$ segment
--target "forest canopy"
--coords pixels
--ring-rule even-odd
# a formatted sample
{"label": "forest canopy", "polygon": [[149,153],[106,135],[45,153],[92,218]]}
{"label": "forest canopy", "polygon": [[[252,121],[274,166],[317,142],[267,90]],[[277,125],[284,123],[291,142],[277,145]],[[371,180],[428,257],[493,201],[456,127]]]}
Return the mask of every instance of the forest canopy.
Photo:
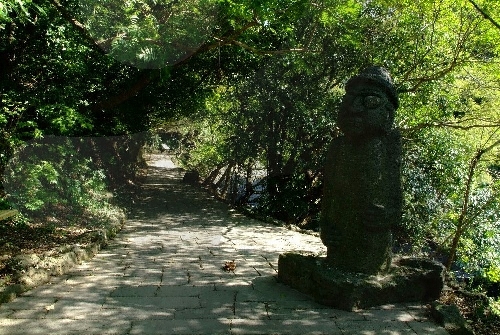
{"label": "forest canopy", "polygon": [[[154,130],[159,141],[171,141],[183,167],[200,172],[204,184],[223,198],[249,212],[316,230],[322,194],[322,176],[326,151],[331,140],[340,134],[334,122],[346,80],[371,64],[385,66],[394,77],[401,103],[395,120],[403,135],[404,154],[403,161],[404,210],[402,226],[395,232],[399,252],[425,253],[443,261],[448,267],[478,274],[491,282],[500,282],[500,95],[500,4],[494,0],[349,0],[291,1],[173,0],[87,1],[65,0],[1,0],[0,11],[0,170],[4,172],[9,160],[26,142],[51,136],[115,136]],[[13,206],[3,192],[1,206]],[[36,171],[54,171],[45,165]]]}

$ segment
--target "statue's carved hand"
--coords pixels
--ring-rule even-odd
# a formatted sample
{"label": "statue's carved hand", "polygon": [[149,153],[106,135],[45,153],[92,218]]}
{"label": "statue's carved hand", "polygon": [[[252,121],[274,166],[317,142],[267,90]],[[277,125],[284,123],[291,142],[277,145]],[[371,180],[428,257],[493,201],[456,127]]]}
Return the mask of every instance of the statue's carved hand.
{"label": "statue's carved hand", "polygon": [[390,227],[389,221],[387,215],[387,211],[385,206],[377,204],[370,204],[363,214],[364,226],[366,230],[374,232],[378,232],[388,230]]}

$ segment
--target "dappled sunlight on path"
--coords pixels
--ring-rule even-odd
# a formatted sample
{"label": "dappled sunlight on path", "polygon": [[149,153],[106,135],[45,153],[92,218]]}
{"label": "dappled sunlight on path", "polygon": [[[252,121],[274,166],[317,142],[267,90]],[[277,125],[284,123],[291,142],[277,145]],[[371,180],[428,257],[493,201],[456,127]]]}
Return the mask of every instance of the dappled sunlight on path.
{"label": "dappled sunlight on path", "polygon": [[[389,334],[447,334],[444,330],[427,319],[425,309],[418,305],[386,306],[365,311],[351,312],[338,311],[318,304],[308,297],[276,281],[278,254],[289,251],[324,253],[325,249],[318,237],[299,233],[250,219],[232,210],[203,191],[182,183],[182,173],[167,156],[153,156],[141,194],[123,230],[110,245],[92,260],[77,267],[69,274],[53,279],[51,283],[35,289],[10,303],[0,306],[0,334],[284,334],[364,334],[368,335]],[[235,272],[224,272],[223,267],[227,261],[235,261]]]}

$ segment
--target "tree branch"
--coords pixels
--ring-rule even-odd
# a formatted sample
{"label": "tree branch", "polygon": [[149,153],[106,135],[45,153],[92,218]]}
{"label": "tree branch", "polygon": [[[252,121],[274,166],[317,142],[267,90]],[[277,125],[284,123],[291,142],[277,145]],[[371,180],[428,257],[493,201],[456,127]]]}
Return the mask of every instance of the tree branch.
{"label": "tree branch", "polygon": [[500,29],[500,24],[498,23],[489,15],[482,9],[472,0],[468,0],[482,16],[489,21],[498,29]]}
{"label": "tree branch", "polygon": [[[461,55],[466,49],[467,42],[476,29],[479,24],[479,20],[475,21],[476,20],[462,20],[457,34],[456,46],[453,48],[452,55],[449,56],[450,60],[443,64],[444,67],[435,71],[428,75],[411,79],[409,78],[411,73],[416,69],[418,65],[415,65],[413,69],[408,70],[404,76],[405,81],[414,82],[413,86],[407,89],[401,90],[401,92],[416,92],[421,86],[427,82],[434,81],[442,78],[449,74],[456,68],[471,60]],[[432,49],[429,48],[425,55]],[[423,57],[419,59],[423,61]],[[415,64],[421,63],[419,62]]]}
{"label": "tree branch", "polygon": [[[457,226],[453,238],[449,257],[446,264],[447,271],[448,269],[449,271],[456,257],[458,247],[461,237],[468,227],[474,221],[468,220],[470,212],[469,209],[472,185],[476,169],[483,155],[490,151],[497,146],[500,145],[500,139],[485,148],[479,148],[470,162],[467,175],[466,186],[463,196],[462,209],[461,207],[460,215],[457,221]],[[476,213],[472,215],[478,215]]]}
{"label": "tree branch", "polygon": [[483,149],[482,148],[483,154],[488,152],[495,148],[496,147],[500,145],[500,139],[496,141],[489,146]]}
{"label": "tree branch", "polygon": [[[303,49],[296,49],[269,51],[263,51],[245,44],[236,40],[239,37],[246,31],[260,24],[258,19],[255,15],[252,20],[248,22],[236,30],[227,32],[225,36],[215,37],[215,41],[208,42],[203,44],[199,47],[191,52],[171,66],[176,67],[183,65],[198,54],[226,45],[234,44],[260,55],[267,55],[280,54],[288,52],[297,52],[306,51]],[[136,95],[153,81],[158,75],[158,71],[145,70],[141,76],[128,88],[117,94],[93,105],[92,110],[112,109],[120,105]],[[56,7],[59,12],[92,46],[101,53],[105,54],[111,43],[115,37],[100,41],[95,41],[89,33],[84,24],[75,19],[67,9],[57,0],[51,0],[51,3]]]}
{"label": "tree branch", "polygon": [[232,44],[239,46],[256,54],[261,55],[272,55],[283,54],[293,52],[305,52],[309,50],[302,48],[287,49],[279,50],[260,50],[254,47],[248,45],[242,42],[233,39]]}
{"label": "tree branch", "polygon": [[437,80],[444,77],[446,75],[454,70],[458,63],[457,64],[457,59],[453,59],[451,63],[448,67],[434,73],[428,76],[410,79],[408,79],[408,81],[413,82],[415,82],[412,87],[403,90],[399,90],[400,93],[405,93],[414,92],[418,90],[424,83],[432,81]]}
{"label": "tree branch", "polygon": [[[145,70],[142,76],[131,86],[118,94],[100,102],[96,103],[93,107],[94,110],[112,109],[120,105],[138,94],[142,90],[148,86],[152,81],[158,77],[159,71]],[[177,67],[187,63],[190,59],[199,54],[221,46],[222,45],[230,44],[232,40],[240,36],[244,32],[252,27],[258,25],[257,21],[254,20],[248,23],[236,31],[231,33],[228,37],[218,38],[216,42],[206,43],[202,45],[194,51],[183,58],[173,65],[173,67]],[[58,0],[51,0],[54,1]]]}
{"label": "tree branch", "polygon": [[474,121],[478,119],[466,119],[466,120],[455,122],[450,122],[446,121],[440,122],[427,122],[419,124],[413,127],[407,128],[403,128],[402,131],[408,133],[418,131],[427,128],[449,128],[467,131],[472,129],[479,128],[496,128],[500,127],[500,121],[496,122],[486,123],[479,124],[479,123],[474,124],[464,125],[465,122]]}
{"label": "tree branch", "polygon": [[51,0],[51,2],[62,16],[65,19],[79,32],[90,45],[94,50],[98,51],[103,54],[105,54],[105,50],[103,50],[100,46],[92,37],[88,32],[84,24],[83,24],[73,17],[69,11],[57,0]]}
{"label": "tree branch", "polygon": [[103,101],[97,103],[91,108],[94,110],[102,110],[111,109],[118,106],[131,98],[135,96],[143,89],[149,85],[152,81],[154,79],[159,76],[159,71],[145,70],[141,76],[132,86],[116,95],[109,98]]}

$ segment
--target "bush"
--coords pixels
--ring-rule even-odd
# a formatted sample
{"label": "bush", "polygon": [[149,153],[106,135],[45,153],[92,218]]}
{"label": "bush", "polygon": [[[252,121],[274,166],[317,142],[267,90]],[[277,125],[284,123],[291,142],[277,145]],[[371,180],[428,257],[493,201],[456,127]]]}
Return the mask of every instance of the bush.
{"label": "bush", "polygon": [[19,150],[6,169],[4,186],[7,193],[9,202],[23,214],[29,217],[53,217],[62,216],[66,218],[77,217],[85,212],[92,215],[99,215],[106,211],[114,209],[110,202],[112,195],[109,182],[121,180],[134,173],[130,170],[136,165],[127,162],[132,159],[124,159],[125,154],[117,150],[109,151],[113,147],[112,143],[118,143],[122,147],[127,141],[96,140],[88,138],[49,137],[29,144]]}

